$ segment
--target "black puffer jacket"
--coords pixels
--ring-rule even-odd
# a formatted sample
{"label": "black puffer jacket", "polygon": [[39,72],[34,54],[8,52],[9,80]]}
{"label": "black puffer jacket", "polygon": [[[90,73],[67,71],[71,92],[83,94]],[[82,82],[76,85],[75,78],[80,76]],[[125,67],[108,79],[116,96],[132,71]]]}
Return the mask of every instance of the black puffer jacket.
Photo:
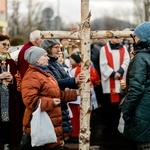
{"label": "black puffer jacket", "polygon": [[147,40],[147,42],[142,42],[138,43],[135,47],[135,51],[136,55],[135,56],[131,61],[128,68],[127,77],[127,93],[125,101],[122,109],[123,113],[123,117],[125,121],[124,136],[132,140],[140,142],[150,142],[150,46],[149,48],[150,44]]}
{"label": "black puffer jacket", "polygon": [[[65,88],[76,89],[77,89],[77,86],[75,82],[75,78],[72,78],[67,74],[62,65],[57,62],[57,58],[55,58],[51,56],[49,56],[50,60],[49,61],[49,65],[48,67],[52,76],[57,80],[59,87],[61,90],[65,90]],[[72,126],[69,114],[69,111],[66,103],[62,103],[62,117],[63,123],[62,121],[63,125],[63,133],[67,133],[72,131]]]}

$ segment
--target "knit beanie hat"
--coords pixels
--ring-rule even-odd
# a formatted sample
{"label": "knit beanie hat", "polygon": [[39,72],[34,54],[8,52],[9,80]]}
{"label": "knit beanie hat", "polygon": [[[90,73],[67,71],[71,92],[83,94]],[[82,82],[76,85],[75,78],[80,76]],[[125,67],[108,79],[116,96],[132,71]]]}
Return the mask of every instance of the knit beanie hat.
{"label": "knit beanie hat", "polygon": [[72,53],[70,57],[77,63],[80,63],[82,60],[80,56],[80,52],[74,52],[76,53]]}
{"label": "knit beanie hat", "polygon": [[146,41],[150,39],[150,22],[145,22],[139,25],[135,28],[134,33],[138,38],[140,38],[141,41]]}
{"label": "knit beanie hat", "polygon": [[36,64],[36,63],[45,52],[46,54],[46,52],[43,48],[35,47],[37,46],[33,46],[31,47],[25,51],[24,58],[28,63],[33,65]]}
{"label": "knit beanie hat", "polygon": [[57,39],[46,39],[45,41],[44,39],[40,46],[42,48],[46,50],[56,44],[60,44],[60,41]]}

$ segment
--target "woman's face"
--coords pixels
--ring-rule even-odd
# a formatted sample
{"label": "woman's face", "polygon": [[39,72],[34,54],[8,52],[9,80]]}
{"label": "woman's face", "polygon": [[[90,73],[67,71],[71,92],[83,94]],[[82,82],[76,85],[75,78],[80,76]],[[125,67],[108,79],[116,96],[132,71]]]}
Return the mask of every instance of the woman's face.
{"label": "woman's face", "polygon": [[10,46],[10,41],[6,39],[7,40],[1,41],[0,42],[0,54],[4,54],[7,53],[8,50]]}
{"label": "woman's face", "polygon": [[58,58],[59,56],[60,51],[61,53],[60,45],[58,44],[56,44],[52,46],[50,50],[48,50],[49,55],[51,55],[53,57]]}
{"label": "woman's face", "polygon": [[68,39],[63,39],[62,38],[61,43],[63,47],[68,47],[69,43]]}
{"label": "woman's face", "polygon": [[134,56],[134,49],[133,45],[130,49],[130,58],[131,60]]}
{"label": "woman's face", "polygon": [[63,54],[61,53],[60,52],[57,60],[59,63],[63,63],[64,61]]}
{"label": "woman's face", "polygon": [[139,43],[138,42],[140,39],[136,36],[133,38],[135,39],[135,43]]}
{"label": "woman's face", "polygon": [[37,62],[36,64],[40,66],[48,66],[49,56],[48,58],[46,51],[40,58]]}

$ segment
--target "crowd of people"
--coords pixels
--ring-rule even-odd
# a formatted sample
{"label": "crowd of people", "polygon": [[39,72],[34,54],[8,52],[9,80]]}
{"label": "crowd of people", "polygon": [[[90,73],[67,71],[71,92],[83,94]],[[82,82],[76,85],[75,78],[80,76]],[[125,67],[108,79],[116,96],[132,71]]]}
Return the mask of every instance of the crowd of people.
{"label": "crowd of people", "polygon": [[[34,150],[64,150],[65,142],[79,143],[80,125],[80,104],[81,100],[80,93],[80,87],[81,83],[84,83],[85,76],[81,69],[82,60],[81,53],[82,51],[78,45],[73,45],[71,52],[68,48],[69,41],[65,39],[42,39],[39,29],[35,31],[31,32],[29,41],[25,44],[23,46],[19,52],[17,62],[12,59],[8,50],[10,46],[11,39],[8,35],[0,34],[0,103],[1,107],[0,116],[0,140],[4,150],[10,150],[14,147],[19,147],[23,135],[30,135],[30,123],[32,114],[39,104],[39,100],[41,100],[41,110],[46,111],[53,124],[58,142],[52,143],[48,143],[39,147],[30,147]],[[110,39],[94,40],[91,44],[91,54],[90,79],[90,91],[91,111],[101,107],[102,111],[102,120],[105,127],[102,133],[109,132],[110,134],[119,133],[118,126],[121,112],[123,116],[124,123],[122,138],[126,138],[133,142],[133,150],[150,150],[150,116],[149,118],[150,111],[149,107],[150,88],[150,22],[144,22],[136,27],[130,38],[124,39],[121,37],[115,37]],[[124,81],[123,88],[124,92],[121,92],[122,86],[122,81]]]}

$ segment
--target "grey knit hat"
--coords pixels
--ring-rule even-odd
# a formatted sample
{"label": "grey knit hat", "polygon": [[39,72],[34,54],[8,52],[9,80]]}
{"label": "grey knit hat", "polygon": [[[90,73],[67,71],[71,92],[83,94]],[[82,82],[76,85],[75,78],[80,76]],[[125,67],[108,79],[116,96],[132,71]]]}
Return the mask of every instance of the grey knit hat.
{"label": "grey knit hat", "polygon": [[42,48],[46,50],[56,44],[60,44],[60,43],[59,39],[45,39],[47,40],[43,40],[40,46]]}
{"label": "grey knit hat", "polygon": [[25,51],[24,58],[28,63],[33,65],[36,64],[36,63],[45,52],[46,54],[46,52],[43,48],[35,47],[37,46],[33,46],[31,47]]}
{"label": "grey knit hat", "polygon": [[143,23],[139,25],[135,28],[134,33],[138,38],[140,38],[141,41],[145,41],[150,40],[150,22],[143,22]]}

